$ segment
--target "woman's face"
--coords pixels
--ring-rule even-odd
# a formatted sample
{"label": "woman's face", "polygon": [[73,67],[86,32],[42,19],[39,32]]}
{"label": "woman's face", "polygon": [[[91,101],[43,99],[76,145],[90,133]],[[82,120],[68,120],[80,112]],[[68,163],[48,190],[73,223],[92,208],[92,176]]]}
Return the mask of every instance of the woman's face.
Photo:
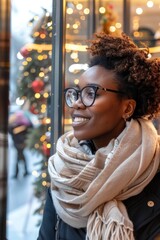
{"label": "woman's face", "polygon": [[[89,107],[85,107],[81,101],[80,98],[74,103],[73,108],[70,108],[70,112],[72,119],[72,124],[74,132],[75,137],[79,140],[92,140],[97,148],[99,148],[107,145],[110,140],[117,137],[125,127],[124,115],[126,104],[125,99],[121,99],[117,93],[109,92],[104,91],[99,89],[97,92],[97,96],[93,105]],[[115,90],[119,90],[117,85],[115,79],[114,73],[100,66],[94,66],[85,71],[81,76],[79,80],[79,88],[81,89],[89,84],[97,84],[102,87],[111,89]]]}

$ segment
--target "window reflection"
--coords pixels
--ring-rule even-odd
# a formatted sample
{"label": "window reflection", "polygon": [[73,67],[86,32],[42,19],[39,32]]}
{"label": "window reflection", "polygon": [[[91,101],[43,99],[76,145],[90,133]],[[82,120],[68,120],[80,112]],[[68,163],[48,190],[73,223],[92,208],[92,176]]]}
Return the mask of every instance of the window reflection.
{"label": "window reflection", "polygon": [[[66,1],[66,46],[66,66],[65,87],[72,86],[78,84],[80,75],[88,68],[87,64],[89,59],[89,55],[86,49],[88,45],[88,40],[92,38],[94,33],[97,32],[104,31],[108,33],[116,35],[120,33],[123,27],[122,23],[123,15],[123,9],[122,0],[118,1],[95,1],[95,6],[93,5],[93,1],[89,1]],[[67,131],[71,129],[71,121],[66,105],[65,108],[65,126],[64,130]]]}
{"label": "window reflection", "polygon": [[152,47],[159,46],[159,42],[160,34],[159,35],[160,29],[160,24],[159,17],[160,9],[160,5],[159,1],[155,0],[151,1],[144,1],[140,2],[136,1],[131,1],[131,34],[137,44],[141,44],[139,43],[141,42],[145,43],[148,47]]}
{"label": "window reflection", "polygon": [[10,92],[10,103],[9,118],[8,122],[9,126],[9,162],[8,185],[8,203],[7,226],[7,239],[36,239],[38,230],[38,222],[41,221],[41,213],[45,196],[45,190],[48,185],[47,164],[51,146],[50,141],[50,103],[51,81],[52,63],[51,65],[52,53],[52,1],[47,1],[44,6],[44,1],[39,1],[35,3],[32,1],[25,1],[15,0],[11,2],[11,32],[12,38],[10,59],[11,57]]}

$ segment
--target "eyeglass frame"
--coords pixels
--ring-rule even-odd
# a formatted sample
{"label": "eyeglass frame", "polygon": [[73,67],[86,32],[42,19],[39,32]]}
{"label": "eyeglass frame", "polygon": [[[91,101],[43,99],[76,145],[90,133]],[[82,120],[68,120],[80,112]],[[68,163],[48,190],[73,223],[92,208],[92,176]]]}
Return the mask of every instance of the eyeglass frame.
{"label": "eyeglass frame", "polygon": [[[66,92],[70,89],[74,89],[77,94],[77,100],[75,102],[79,99],[80,96],[81,101],[85,107],[91,107],[94,103],[96,98],[96,94],[99,89],[104,91],[107,92],[111,92],[121,94],[125,94],[125,92],[121,91],[108,88],[104,88],[100,86],[94,85],[88,85],[86,86],[81,89],[79,89],[79,90],[73,87],[69,87],[64,89],[65,99],[66,104],[69,108],[73,108],[73,106],[69,106],[67,103],[66,98]],[[89,105],[84,104],[82,97],[82,91],[86,88],[87,88],[90,87],[94,90],[94,97],[93,102]]]}

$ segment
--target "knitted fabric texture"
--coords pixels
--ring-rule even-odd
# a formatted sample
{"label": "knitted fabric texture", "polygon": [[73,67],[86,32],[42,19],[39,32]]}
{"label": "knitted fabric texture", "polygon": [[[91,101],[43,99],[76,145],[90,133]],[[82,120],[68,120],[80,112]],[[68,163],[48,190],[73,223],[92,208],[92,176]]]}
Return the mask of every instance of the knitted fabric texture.
{"label": "knitted fabric texture", "polygon": [[87,227],[86,239],[93,240],[101,240],[108,239],[113,240],[126,239],[130,240],[134,239],[134,229],[133,224],[129,218],[125,207],[122,201],[141,192],[148,183],[152,180],[159,168],[160,160],[160,139],[151,121],[143,119],[134,120],[132,119],[128,124],[125,130],[121,134],[121,138],[114,139],[105,147],[98,149],[94,155],[90,155],[86,154],[71,131],[63,135],[58,141],[56,154],[49,158],[48,168],[51,179],[51,190],[53,202],[57,213],[63,221],[75,228]]}

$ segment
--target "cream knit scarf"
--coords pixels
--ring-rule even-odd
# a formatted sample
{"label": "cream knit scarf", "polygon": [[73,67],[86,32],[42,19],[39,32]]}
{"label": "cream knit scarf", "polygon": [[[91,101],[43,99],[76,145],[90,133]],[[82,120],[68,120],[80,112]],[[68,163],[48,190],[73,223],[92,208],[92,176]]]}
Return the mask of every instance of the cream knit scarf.
{"label": "cream knit scarf", "polygon": [[93,240],[134,240],[134,233],[133,224],[129,218],[125,206],[121,201],[141,192],[144,188],[152,179],[158,170],[160,162],[160,140],[154,127],[150,121],[142,119],[131,120],[125,129],[116,140],[113,139],[107,146],[99,149],[95,155],[86,154],[71,132],[65,134],[57,141],[57,152],[49,160],[49,172],[51,180],[52,197],[57,213],[64,222],[76,228],[87,227],[87,233],[86,239]]}

